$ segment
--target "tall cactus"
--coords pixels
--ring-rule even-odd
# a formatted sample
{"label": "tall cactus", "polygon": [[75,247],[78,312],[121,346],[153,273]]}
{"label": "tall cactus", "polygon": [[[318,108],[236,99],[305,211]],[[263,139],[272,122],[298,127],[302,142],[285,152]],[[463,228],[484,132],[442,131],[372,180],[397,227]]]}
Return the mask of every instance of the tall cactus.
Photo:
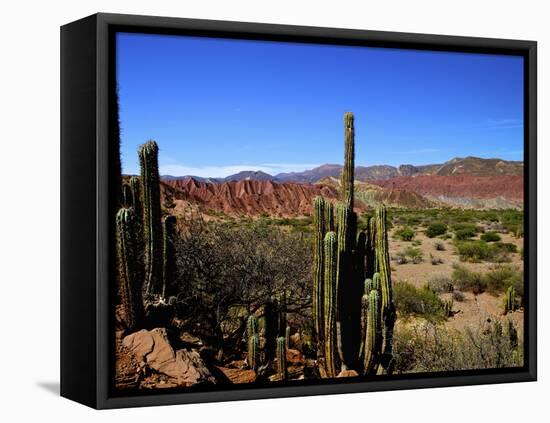
{"label": "tall cactus", "polygon": [[371,293],[363,295],[363,307],[364,309],[363,316],[366,321],[363,323],[364,331],[364,344],[363,363],[364,373],[369,375],[376,374],[378,367],[380,351],[382,347],[381,316],[381,311],[380,296],[378,290],[371,290]]}
{"label": "tall cactus", "polygon": [[256,372],[258,370],[260,358],[259,343],[259,338],[258,334],[253,334],[248,340],[248,350],[247,359],[249,367]]}
{"label": "tall cactus", "polygon": [[383,353],[381,359],[381,363],[387,373],[391,373],[393,364],[393,331],[396,318],[396,312],[393,297],[390,264],[390,258],[387,231],[387,214],[385,206],[382,204],[376,209],[375,218],[376,222],[375,247],[375,266],[376,270],[380,275],[380,282],[382,298],[381,297],[382,306],[381,304],[384,329],[383,346]]}
{"label": "tall cactus", "polygon": [[278,337],[276,343],[277,368],[278,380],[287,380],[287,360],[286,356],[287,352],[287,348],[286,344],[285,337]]}
{"label": "tall cactus", "polygon": [[361,296],[356,288],[362,288],[361,282],[357,283],[356,276],[354,271],[353,252],[355,244],[356,222],[354,214],[346,203],[339,203],[337,206],[338,253],[337,276],[337,302],[338,306],[337,317],[339,324],[338,342],[340,346],[341,357],[340,358],[343,364],[348,368],[354,368],[356,363],[359,350],[360,334],[359,335],[360,303]]}
{"label": "tall cactus", "polygon": [[354,129],[354,114],[348,111],[344,116],[345,153],[345,158],[344,167],[342,173],[341,187],[342,189],[342,200],[352,211],[354,206],[354,140],[355,136]]}
{"label": "tall cactus", "polygon": [[124,183],[122,184],[121,197],[121,202],[122,206],[128,208],[133,206],[132,198],[131,193],[131,189],[129,185],[130,184]]}
{"label": "tall cactus", "polygon": [[324,353],[326,372],[328,377],[335,377],[337,374],[337,351],[336,328],[337,298],[336,299],[337,269],[337,240],[335,232],[328,232],[324,239],[324,318]]}
{"label": "tall cactus", "polygon": [[163,272],[162,270],[163,279],[162,294],[163,298],[167,298],[175,293],[176,267],[175,250],[176,228],[176,216],[168,215],[163,220]]}
{"label": "tall cactus", "polygon": [[376,220],[372,217],[368,217],[367,222],[367,230],[365,246],[365,257],[366,277],[372,278],[375,272],[375,260],[376,252],[375,254],[376,232]]}
{"label": "tall cactus", "polygon": [[325,234],[325,221],[326,205],[331,204],[326,202],[321,196],[315,198],[314,203],[314,209],[313,222],[314,226],[313,247],[313,296],[312,300],[313,306],[313,324],[314,333],[317,343],[318,355],[322,355],[323,347],[324,331],[323,327],[324,323],[323,311],[324,285],[323,287],[324,251],[323,242]]}
{"label": "tall cactus", "polygon": [[335,231],[334,212],[334,208],[333,204],[329,201],[328,200],[325,204],[324,225],[325,232]]}
{"label": "tall cactus", "polygon": [[131,204],[134,210],[137,217],[141,222],[142,216],[142,209],[141,194],[140,181],[137,176],[132,176],[129,181],[129,184],[131,192]]}
{"label": "tall cactus", "polygon": [[147,295],[158,294],[162,283],[162,253],[163,249],[161,221],[160,190],[160,181],[158,169],[158,147],[155,141],[151,140],[140,146],[138,153],[140,161],[141,173],[141,178],[143,189],[143,227],[145,250],[145,283],[144,290]]}
{"label": "tall cactus", "polygon": [[516,298],[516,293],[515,289],[513,285],[509,286],[505,294],[504,301],[504,314],[515,311],[516,307],[515,296]]}
{"label": "tall cactus", "polygon": [[118,264],[119,290],[125,318],[125,323],[130,330],[134,330],[138,326],[143,314],[143,303],[141,290],[142,278],[141,268],[138,261],[138,246],[136,240],[136,235],[137,221],[133,209],[129,208],[121,208],[116,215],[117,260]]}

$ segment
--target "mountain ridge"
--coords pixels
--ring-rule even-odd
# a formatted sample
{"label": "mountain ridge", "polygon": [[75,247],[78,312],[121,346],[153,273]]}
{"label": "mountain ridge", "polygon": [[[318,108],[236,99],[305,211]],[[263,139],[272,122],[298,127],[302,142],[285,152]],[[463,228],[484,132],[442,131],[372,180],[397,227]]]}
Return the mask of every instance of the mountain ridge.
{"label": "mountain ridge", "polygon": [[[404,164],[397,166],[386,165],[356,166],[355,171],[355,178],[360,181],[388,180],[399,177],[414,177],[420,175],[454,176],[454,175],[493,176],[505,175],[512,176],[523,176],[523,161],[509,161],[498,158],[482,158],[471,156],[457,157],[440,164],[434,164],[418,165]],[[161,176],[161,180],[185,180],[191,178],[202,182],[221,183],[230,181],[251,180],[303,183],[315,183],[327,177],[339,177],[343,165],[335,164],[324,164],[317,167],[300,172],[288,172],[271,175],[260,170],[247,170],[222,178],[211,178],[188,175],[180,176],[165,175]]]}

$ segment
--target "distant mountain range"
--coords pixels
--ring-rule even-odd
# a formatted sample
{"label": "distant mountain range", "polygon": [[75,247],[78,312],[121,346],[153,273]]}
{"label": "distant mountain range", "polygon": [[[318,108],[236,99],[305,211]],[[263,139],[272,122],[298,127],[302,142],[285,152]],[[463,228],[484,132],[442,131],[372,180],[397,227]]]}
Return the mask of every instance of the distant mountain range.
{"label": "distant mountain range", "polygon": [[[523,161],[508,161],[496,158],[492,159],[486,159],[470,156],[463,158],[458,157],[441,164],[434,164],[417,166],[406,164],[396,167],[388,165],[357,166],[355,170],[355,178],[359,181],[382,181],[400,177],[414,177],[420,175],[427,175],[450,176],[454,175],[493,176],[505,175],[512,176],[523,176]],[[179,176],[164,175],[160,178],[165,181],[192,179],[202,182],[220,183],[234,181],[250,180],[303,183],[315,183],[327,177],[333,177],[338,178],[342,169],[342,165],[334,164],[325,164],[315,168],[300,172],[280,173],[276,175],[270,175],[261,171],[244,171],[222,178],[206,178],[189,175]]]}

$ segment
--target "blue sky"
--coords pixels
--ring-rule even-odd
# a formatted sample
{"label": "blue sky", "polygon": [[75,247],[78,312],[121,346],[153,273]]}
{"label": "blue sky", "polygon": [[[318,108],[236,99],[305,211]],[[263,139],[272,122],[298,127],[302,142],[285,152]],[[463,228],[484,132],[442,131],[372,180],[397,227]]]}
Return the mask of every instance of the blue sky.
{"label": "blue sky", "polygon": [[523,160],[523,61],[521,57],[289,43],[174,36],[118,33],[117,38],[117,78],[119,89],[123,173],[138,173],[137,147],[148,139],[157,140],[160,149],[159,162],[161,174],[222,177],[243,170],[261,170],[273,174],[285,171],[301,171],[325,163],[341,163],[343,159],[343,113],[351,110],[356,116],[356,165],[388,164],[392,165],[440,163],[457,156],[498,157],[509,160]]}

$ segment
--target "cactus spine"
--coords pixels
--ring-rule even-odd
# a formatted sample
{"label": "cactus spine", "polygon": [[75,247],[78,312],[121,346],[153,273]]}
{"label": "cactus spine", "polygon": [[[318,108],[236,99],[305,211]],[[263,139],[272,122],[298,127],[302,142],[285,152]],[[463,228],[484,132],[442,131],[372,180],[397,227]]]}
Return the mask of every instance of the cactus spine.
{"label": "cactus spine", "polygon": [[337,241],[335,232],[328,232],[325,237],[324,242],[324,258],[325,256],[324,270],[324,354],[326,370],[328,377],[334,377],[338,374],[336,370],[337,366],[336,348],[337,346],[336,335],[336,311],[337,255]]}
{"label": "cactus spine", "polygon": [[135,329],[138,325],[143,314],[143,303],[141,293],[141,287],[142,275],[138,260],[138,251],[136,239],[136,233],[137,221],[132,208],[121,208],[116,215],[116,227],[117,249],[119,284],[119,291],[124,312],[126,325],[131,330]]}
{"label": "cactus spine", "polygon": [[313,324],[314,334],[317,344],[318,355],[322,356],[324,333],[324,319],[323,315],[324,299],[323,271],[324,267],[324,251],[323,242],[325,234],[325,220],[326,206],[331,203],[325,203],[323,197],[316,197],[314,201],[314,212],[313,219],[314,223],[313,270],[313,296],[312,300],[313,306]]}
{"label": "cactus spine", "polygon": [[287,369],[286,350],[286,346],[285,337],[278,337],[276,343],[277,368],[278,380],[287,380]]}
{"label": "cactus spine", "polygon": [[155,141],[151,140],[140,146],[138,153],[140,161],[141,173],[141,179],[143,187],[143,227],[145,250],[145,284],[144,289],[145,293],[149,295],[159,293],[160,286],[162,282],[162,248],[163,244],[162,239],[159,174],[158,169],[158,147]]}
{"label": "cactus spine", "polygon": [[168,215],[163,220],[163,273],[163,281],[162,294],[163,298],[167,298],[175,293],[174,285],[176,273],[175,252],[175,246],[174,246],[176,235],[176,216]]}

